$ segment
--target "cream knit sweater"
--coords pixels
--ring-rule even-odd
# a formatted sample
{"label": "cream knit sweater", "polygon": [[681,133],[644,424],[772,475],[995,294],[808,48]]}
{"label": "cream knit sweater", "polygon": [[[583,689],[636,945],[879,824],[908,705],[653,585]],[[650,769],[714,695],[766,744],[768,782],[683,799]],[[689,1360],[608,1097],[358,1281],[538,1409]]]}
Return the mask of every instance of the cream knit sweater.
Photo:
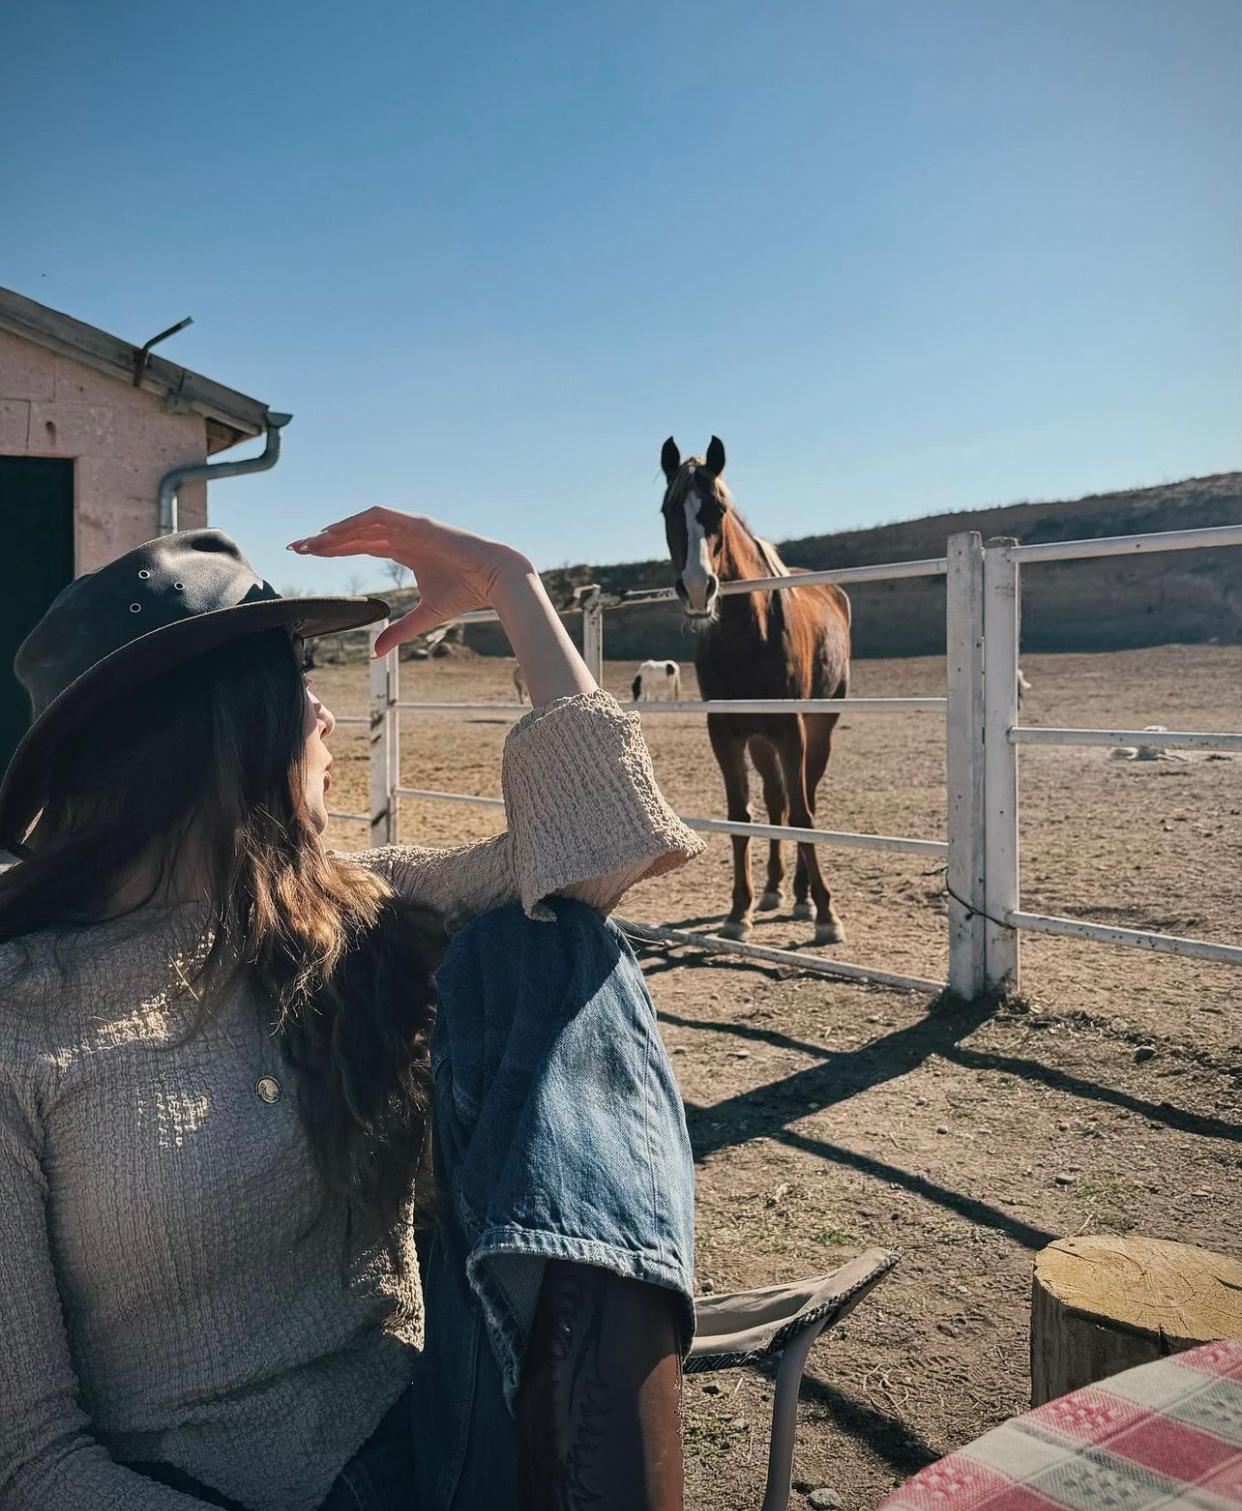
{"label": "cream knit sweater", "polygon": [[[155,1052],[184,1026],[188,999],[176,987],[177,970],[201,947],[203,916],[197,905],[177,905],[55,939],[42,934],[0,947],[0,1511],[188,1511],[199,1503],[126,1470],[119,1461],[168,1461],[258,1511],[311,1511],[405,1386],[415,1367],[423,1317],[417,1278],[398,1288],[382,1251],[360,1256],[344,1289],[340,1282],[342,1212],[322,1201],[285,1072],[246,989],[184,1047]],[[534,918],[548,915],[539,900],[563,891],[608,910],[632,882],[679,864],[702,848],[660,796],[637,720],[600,692],[560,700],[528,714],[507,737],[502,772],[509,829],[497,838],[453,852],[395,846],[351,856],[387,875],[400,890],[458,920],[516,897]]]}

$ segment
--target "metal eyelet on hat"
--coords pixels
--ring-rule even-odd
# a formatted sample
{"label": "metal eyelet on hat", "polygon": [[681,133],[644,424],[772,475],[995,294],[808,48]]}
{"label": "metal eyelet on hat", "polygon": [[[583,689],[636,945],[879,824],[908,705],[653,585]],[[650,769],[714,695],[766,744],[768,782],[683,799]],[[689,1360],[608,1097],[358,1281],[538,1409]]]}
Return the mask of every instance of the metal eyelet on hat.
{"label": "metal eyelet on hat", "polygon": [[269,1075],[259,1077],[255,1088],[260,1099],[269,1105],[274,1105],[281,1097],[281,1087],[276,1078]]}
{"label": "metal eyelet on hat", "polygon": [[131,603],[130,608],[130,613],[140,613],[142,606],[138,603]]}
{"label": "metal eyelet on hat", "polygon": [[180,582],[174,582],[173,586],[175,590],[180,591],[184,590],[184,584]]}
{"label": "metal eyelet on hat", "polygon": [[151,574],[150,570],[146,569],[140,569],[138,572],[138,577],[144,580],[150,578]]}

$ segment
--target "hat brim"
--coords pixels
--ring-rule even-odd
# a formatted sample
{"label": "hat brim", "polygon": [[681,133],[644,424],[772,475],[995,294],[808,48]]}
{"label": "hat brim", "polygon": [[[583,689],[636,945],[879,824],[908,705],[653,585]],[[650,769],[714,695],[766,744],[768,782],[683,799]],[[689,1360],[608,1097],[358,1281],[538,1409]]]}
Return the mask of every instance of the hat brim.
{"label": "hat brim", "polygon": [[191,657],[213,650],[237,638],[284,625],[296,630],[305,638],[360,628],[389,617],[389,603],[379,598],[337,596],[263,599],[198,614],[142,635],[99,660],[59,693],[32,724],[18,744],[0,784],[0,847],[16,850],[42,802],[37,783],[43,757],[54,743],[76,730],[107,703]]}

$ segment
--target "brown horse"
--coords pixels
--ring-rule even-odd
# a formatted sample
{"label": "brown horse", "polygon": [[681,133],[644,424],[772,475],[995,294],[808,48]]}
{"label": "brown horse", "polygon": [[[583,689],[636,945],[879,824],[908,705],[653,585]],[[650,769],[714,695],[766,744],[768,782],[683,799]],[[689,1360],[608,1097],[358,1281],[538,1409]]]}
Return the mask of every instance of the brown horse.
{"label": "brown horse", "polygon": [[[772,546],[754,536],[737,513],[721,477],[725,464],[724,444],[713,435],[705,457],[682,460],[672,436],[663,447],[661,463],[667,483],[662,509],[678,595],[687,616],[700,628],[695,658],[701,695],[707,699],[840,698],[847,694],[850,656],[850,607],[845,593],[833,585],[721,595],[720,582],[790,575]],[[708,735],[724,779],[729,820],[750,822],[747,749],[761,777],[770,823],[814,828],[816,791],[829,759],[837,713],[788,715],[708,714]],[[815,905],[815,943],[839,943],[845,938],[811,843],[798,843],[794,917],[810,918],[808,891]],[[733,836],[734,884],[731,912],[722,933],[742,939],[750,932],[753,904],[748,837]],[[780,842],[771,839],[766,887],[758,906],[765,911],[781,907],[784,870]]]}

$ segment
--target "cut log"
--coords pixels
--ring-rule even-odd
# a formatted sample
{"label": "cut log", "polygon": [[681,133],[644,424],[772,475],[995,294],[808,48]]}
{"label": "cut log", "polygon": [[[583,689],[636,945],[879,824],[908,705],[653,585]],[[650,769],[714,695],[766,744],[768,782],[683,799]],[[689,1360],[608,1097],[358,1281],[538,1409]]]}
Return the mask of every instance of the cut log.
{"label": "cut log", "polygon": [[1032,1401],[1034,1406],[1134,1366],[1217,1339],[1242,1334],[1242,1264],[1226,1256],[1189,1245],[1142,1237],[1098,1235],[1057,1240],[1039,1253],[1034,1266],[1030,1342]]}

